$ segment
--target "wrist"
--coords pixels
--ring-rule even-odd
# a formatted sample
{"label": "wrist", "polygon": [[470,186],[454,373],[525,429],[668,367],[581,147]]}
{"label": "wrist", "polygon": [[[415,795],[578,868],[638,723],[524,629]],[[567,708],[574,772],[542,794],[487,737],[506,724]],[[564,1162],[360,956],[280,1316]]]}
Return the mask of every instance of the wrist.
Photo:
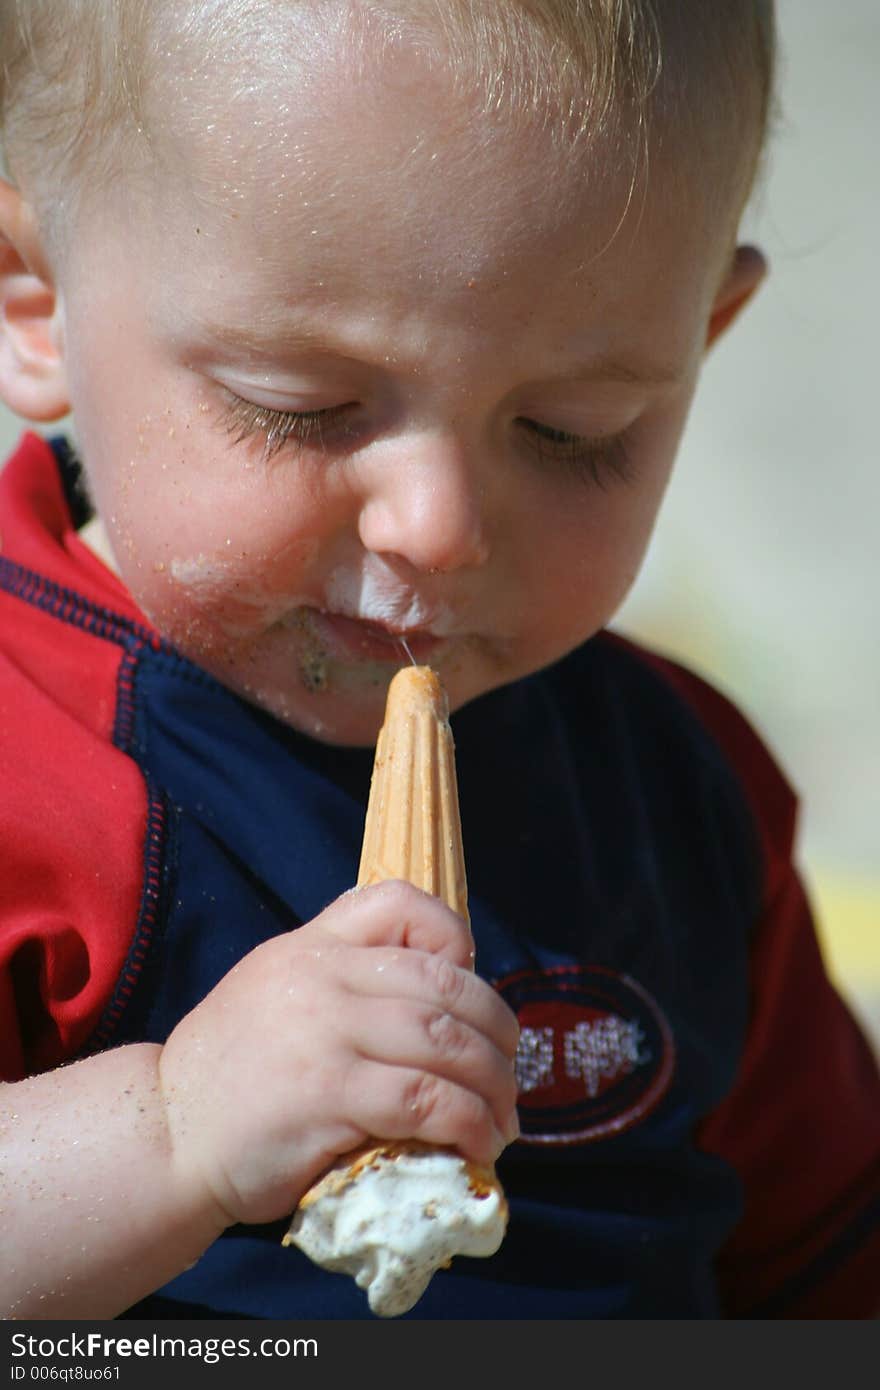
{"label": "wrist", "polygon": [[206,1148],[207,1129],[200,1121],[190,1086],[177,1078],[174,1057],[167,1042],[158,1052],[156,1060],[157,1089],[164,1130],[169,1178],[177,1201],[201,1233],[205,1232],[209,1244],[237,1220],[220,1198],[210,1176],[211,1166]]}

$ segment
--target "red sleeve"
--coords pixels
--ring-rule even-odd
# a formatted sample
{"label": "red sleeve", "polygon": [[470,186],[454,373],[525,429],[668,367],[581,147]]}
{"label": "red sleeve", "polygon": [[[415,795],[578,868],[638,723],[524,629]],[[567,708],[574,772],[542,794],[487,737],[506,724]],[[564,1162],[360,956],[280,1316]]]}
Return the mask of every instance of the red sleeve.
{"label": "red sleeve", "polygon": [[725,699],[693,675],[667,663],[656,662],[715,737],[740,778],[760,836],[764,873],[763,911],[753,939],[750,976],[750,1023],[736,1081],[726,1100],[701,1128],[700,1147],[727,1160],[742,1177],[744,1213],[717,1264],[723,1311],[729,1317],[867,1318],[880,1311],[880,1072],[871,1047],[827,978],[807,898],[793,861],[797,799],[758,736]]}
{"label": "red sleeve", "polygon": [[44,439],[29,434],[0,474],[0,562],[5,580],[0,587],[0,1078],[10,1080],[55,1067],[99,1036],[109,1039],[116,1010],[131,987],[132,973],[148,935],[156,899],[156,839],[161,833],[161,808],[152,808],[140,769],[112,743],[123,646],[102,637],[100,617],[113,618],[101,605],[108,600],[127,613],[131,606],[117,580],[89,557],[74,535],[53,453]]}
{"label": "red sleeve", "polygon": [[[148,796],[137,766],[40,688],[8,653],[0,651],[0,761],[3,789],[0,798],[0,1079],[11,1080],[56,1066],[78,1051],[94,1032],[118,986],[144,914],[144,866],[148,845]],[[28,629],[44,624],[55,647],[56,669],[64,664],[65,625],[28,610]],[[10,618],[13,601],[0,594],[0,622]],[[87,676],[80,668],[77,703],[86,700]],[[96,639],[71,631],[71,642],[79,647]]]}

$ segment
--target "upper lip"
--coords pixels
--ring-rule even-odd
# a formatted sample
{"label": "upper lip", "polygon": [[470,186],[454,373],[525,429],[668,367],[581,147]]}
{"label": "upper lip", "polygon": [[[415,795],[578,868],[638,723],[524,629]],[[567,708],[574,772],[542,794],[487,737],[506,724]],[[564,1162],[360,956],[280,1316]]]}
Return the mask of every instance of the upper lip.
{"label": "upper lip", "polygon": [[367,619],[362,619],[364,626],[372,630],[386,635],[390,638],[404,638],[408,640],[424,637],[434,638],[438,636],[427,626],[408,627]]}
{"label": "upper lip", "polygon": [[420,638],[440,639],[441,634],[433,630],[429,622],[410,626],[379,618],[374,618],[342,611],[323,608],[319,610],[328,617],[340,617],[360,624],[366,629],[378,634],[385,635],[390,639],[403,638],[410,640]]}

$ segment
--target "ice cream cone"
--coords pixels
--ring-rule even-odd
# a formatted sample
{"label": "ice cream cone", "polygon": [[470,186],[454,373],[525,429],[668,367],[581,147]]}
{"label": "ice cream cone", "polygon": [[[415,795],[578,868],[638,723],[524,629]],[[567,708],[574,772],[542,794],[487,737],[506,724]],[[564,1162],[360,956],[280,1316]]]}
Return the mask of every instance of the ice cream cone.
{"label": "ice cream cone", "polygon": [[436,673],[427,667],[406,667],[396,674],[389,687],[384,724],[378,736],[357,885],[364,886],[392,878],[402,879],[438,897],[468,922],[467,890],[452,735],[449,725],[447,696]]}
{"label": "ice cream cone", "polygon": [[[396,1316],[414,1306],[435,1272],[458,1254],[486,1256],[497,1251],[506,1230],[507,1204],[494,1170],[473,1165],[454,1152],[413,1141],[371,1141],[354,1154],[346,1155],[303,1195],[283,1244],[297,1246],[322,1267],[348,1273],[366,1290],[372,1311],[381,1316]],[[428,667],[408,667],[398,672],[389,686],[384,723],[378,737],[358,875],[359,887],[398,877],[440,898],[468,922],[466,878],[452,737],[445,691],[437,675]]]}

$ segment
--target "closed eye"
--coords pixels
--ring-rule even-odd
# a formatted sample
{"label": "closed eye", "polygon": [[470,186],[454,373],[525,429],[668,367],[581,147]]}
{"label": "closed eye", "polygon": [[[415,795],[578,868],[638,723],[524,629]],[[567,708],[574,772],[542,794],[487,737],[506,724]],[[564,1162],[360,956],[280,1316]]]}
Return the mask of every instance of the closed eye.
{"label": "closed eye", "polygon": [[[280,411],[254,403],[227,391],[227,401],[223,411],[223,424],[235,444],[257,437],[262,437],[264,460],[270,460],[287,445],[324,449],[328,444],[352,435],[351,416],[358,406],[355,401],[311,411]],[[562,465],[578,476],[603,488],[614,478],[631,481],[630,462],[622,435],[592,439],[555,428],[526,417],[517,417],[516,424],[526,433],[540,463]]]}
{"label": "closed eye", "polygon": [[525,417],[518,417],[516,422],[527,434],[540,462],[566,466],[577,474],[603,488],[614,478],[627,482],[633,480],[624,434],[591,439],[564,431]]}
{"label": "closed eye", "polygon": [[314,411],[280,411],[259,405],[227,392],[227,400],[223,413],[223,423],[234,443],[241,443],[251,438],[262,437],[264,444],[264,459],[272,459],[288,442],[300,446],[308,445],[323,448],[327,437],[341,432],[346,435],[349,431],[347,420],[357,403],[351,402]]}

